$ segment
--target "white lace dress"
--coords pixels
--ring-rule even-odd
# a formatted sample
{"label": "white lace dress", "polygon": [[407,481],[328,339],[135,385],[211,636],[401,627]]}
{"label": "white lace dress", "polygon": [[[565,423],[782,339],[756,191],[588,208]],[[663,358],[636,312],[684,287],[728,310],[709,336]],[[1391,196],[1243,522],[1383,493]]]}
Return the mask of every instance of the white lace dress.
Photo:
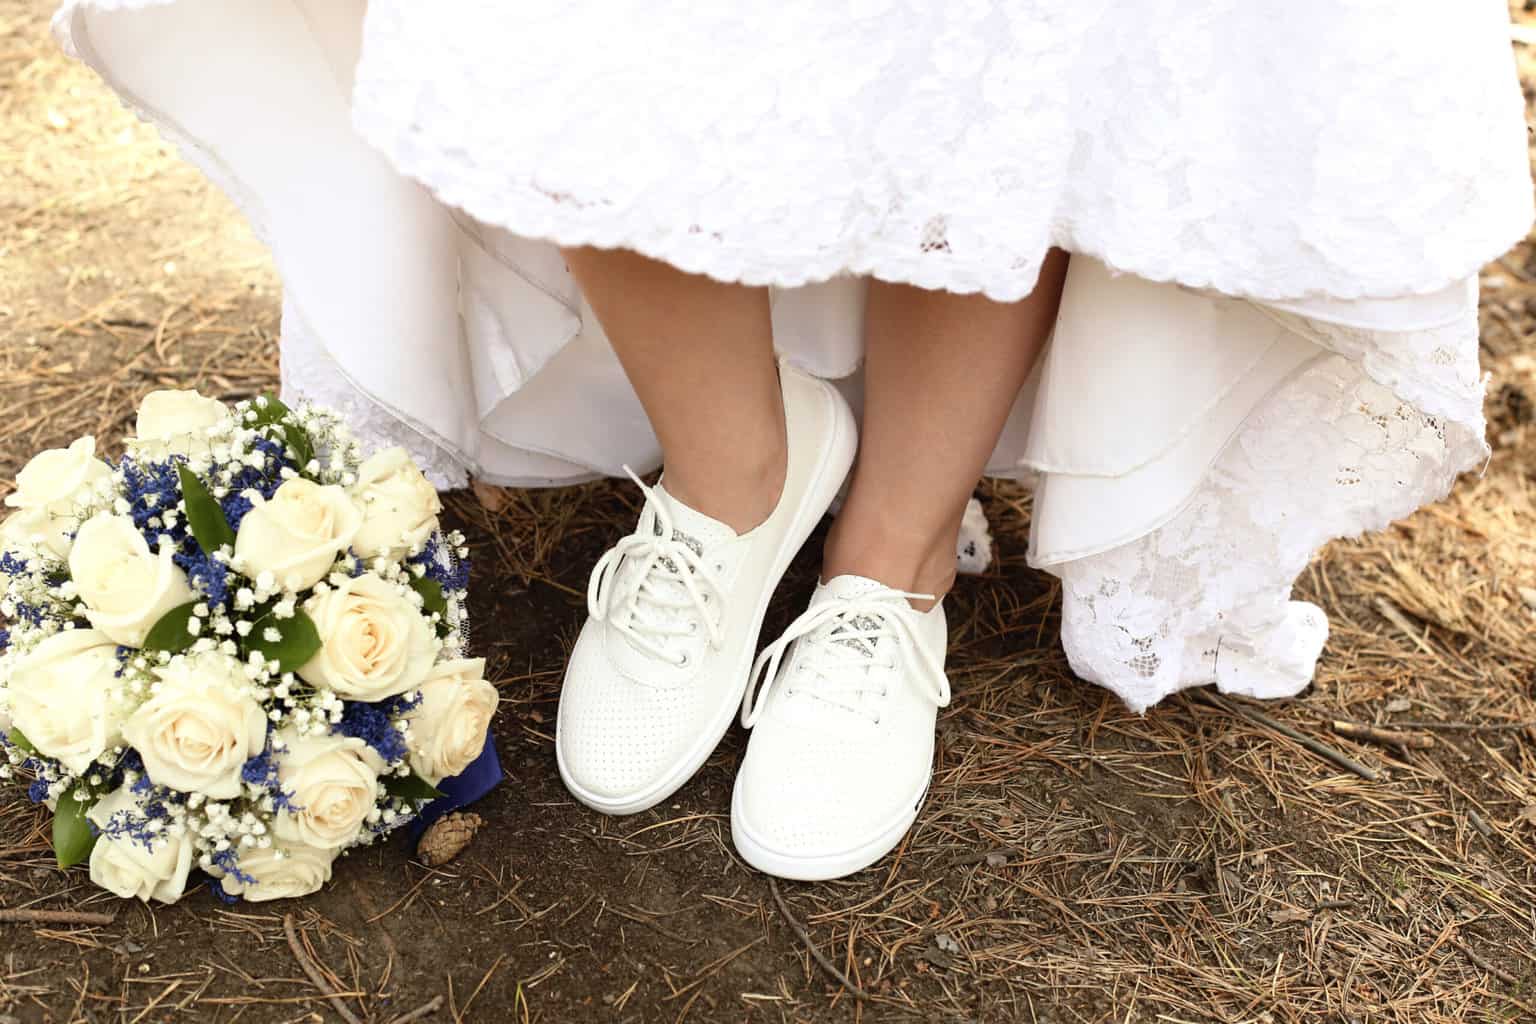
{"label": "white lace dress", "polygon": [[1214,683],[1231,692],[1282,697],[1306,687],[1328,634],[1322,610],[1289,599],[1294,578],[1327,540],[1379,528],[1442,494],[1484,455],[1474,275],[1527,230],[1532,214],[1523,118],[1502,0],[1304,0],[1280,14],[1248,0],[874,0],[713,5],[631,0],[372,0],[67,0],[54,20],[59,38],[231,193],[269,243],[284,281],[284,389],[347,408],[367,433],[409,445],[444,486],[475,476],[515,484],[556,484],[656,465],[661,454],[607,341],[562,262],[555,243],[624,246],[720,279],[772,285],[775,336],[789,358],[858,392],[864,277],[1011,299],[1027,294],[1051,245],[1074,252],[1057,330],[998,447],[990,471],[1036,480],[1031,560],[1063,580],[1063,642],[1076,670],[1141,709],[1184,686]]}

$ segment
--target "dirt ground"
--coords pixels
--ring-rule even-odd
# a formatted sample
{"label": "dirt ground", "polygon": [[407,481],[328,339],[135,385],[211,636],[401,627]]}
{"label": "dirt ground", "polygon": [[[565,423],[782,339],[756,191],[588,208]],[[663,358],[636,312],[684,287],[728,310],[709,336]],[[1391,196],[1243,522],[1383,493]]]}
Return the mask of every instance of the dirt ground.
{"label": "dirt ground", "polygon": [[[495,513],[463,494],[450,502],[477,552],[474,609],[504,704],[496,728],[508,780],[479,810],[488,824],[462,859],[435,871],[415,862],[405,841],[347,858],[324,894],[296,905],[225,906],[203,891],[168,909],[118,901],[52,866],[44,817],[17,792],[0,794],[0,907],[116,913],[110,926],[0,925],[0,1021],[338,1021],[388,1022],[441,1002],[417,1019],[491,1021],[803,1021],[1430,1022],[1536,1020],[1536,345],[1536,254],[1525,246],[1485,271],[1484,348],[1494,458],[1444,502],[1378,536],[1332,547],[1298,588],[1330,611],[1334,632],[1315,686],[1300,699],[1267,707],[1190,692],[1139,718],[1071,675],[1057,643],[1058,589],[1024,564],[1029,499],[1014,488],[985,488],[1002,562],[986,577],[963,580],[952,602],[954,704],[943,714],[933,795],[908,839],[876,868],[835,884],[772,884],[736,859],[727,834],[730,784],[744,738],[734,732],[698,777],[662,808],[629,819],[599,817],[570,800],[554,772],[552,723],[564,653],[583,617],[586,568],[636,512],[624,486],[516,493]],[[47,40],[48,0],[0,0],[0,478],[10,478],[30,453],[83,433],[120,437],[138,396],[155,386],[196,386],[233,399],[274,386],[279,289],[265,255],[226,202]],[[1379,725],[1431,742],[1421,750],[1354,741],[1333,731],[1333,720]],[[774,608],[769,630],[782,626],[811,587],[815,562],[803,556]],[[284,915],[321,978],[308,978],[284,932]],[[1371,780],[1307,745],[1349,757]],[[1516,48],[1534,84],[1536,53]]]}

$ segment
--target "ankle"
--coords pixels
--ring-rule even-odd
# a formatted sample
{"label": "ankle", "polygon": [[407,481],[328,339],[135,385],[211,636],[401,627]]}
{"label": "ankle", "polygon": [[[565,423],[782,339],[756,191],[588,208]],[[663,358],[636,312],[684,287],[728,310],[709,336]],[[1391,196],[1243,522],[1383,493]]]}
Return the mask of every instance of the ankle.
{"label": "ankle", "polygon": [[682,460],[667,462],[664,479],[667,492],[688,507],[726,524],[739,534],[748,532],[766,520],[776,508],[782,493],[787,471],[787,449],[781,429],[777,443],[743,451],[733,451],[728,458],[703,460],[698,463]]}
{"label": "ankle", "polygon": [[928,531],[914,530],[903,524],[875,521],[850,516],[846,508],[835,521],[825,547],[822,576],[824,580],[843,575],[859,575],[909,593],[930,595],[933,600],[910,601],[918,611],[928,611],[952,589],[956,576],[955,544],[958,530],[943,529]]}

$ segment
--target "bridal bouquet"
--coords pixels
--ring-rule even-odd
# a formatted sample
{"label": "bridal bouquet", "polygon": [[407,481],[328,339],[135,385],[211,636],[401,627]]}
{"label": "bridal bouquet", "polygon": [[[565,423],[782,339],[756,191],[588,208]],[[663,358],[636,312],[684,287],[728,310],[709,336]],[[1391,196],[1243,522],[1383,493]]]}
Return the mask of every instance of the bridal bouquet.
{"label": "bridal bouquet", "polygon": [[91,881],[123,897],[174,903],[200,868],[223,899],[264,900],[308,895],[327,882],[337,855],[400,827],[481,755],[497,696],[478,659],[464,659],[467,569],[463,536],[440,529],[438,495],[401,448],[367,457],[335,412],[260,398],[230,406],[190,391],[158,391],[144,398],[126,454],[114,465],[100,459],[90,436],[35,456],[18,475],[0,534],[0,778],[21,778],[32,800],[53,808],[53,845],[61,867],[89,861]]}

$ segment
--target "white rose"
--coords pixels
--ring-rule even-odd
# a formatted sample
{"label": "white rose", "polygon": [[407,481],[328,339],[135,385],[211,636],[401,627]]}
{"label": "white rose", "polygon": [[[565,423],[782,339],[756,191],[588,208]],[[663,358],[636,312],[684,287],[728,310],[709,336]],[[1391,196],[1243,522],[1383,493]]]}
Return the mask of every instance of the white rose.
{"label": "white rose", "polygon": [[426,479],[403,448],[395,447],[377,453],[362,464],[354,495],[362,506],[363,524],[353,541],[353,549],[364,558],[386,557],[397,560],[421,546],[438,528],[437,514],[443,509],[437,491]]}
{"label": "white rose", "polygon": [[[174,904],[184,894],[194,859],[194,848],[190,836],[174,837],[164,831],[149,842],[123,834],[114,834],[114,824],[121,826],[126,819],[142,820],[143,816],[137,801],[127,788],[121,788],[101,799],[86,815],[104,834],[98,838],[89,860],[91,882],[120,897]],[[123,815],[116,824],[111,820],[118,815]]]}
{"label": "white rose", "polygon": [[75,515],[50,513],[46,508],[28,508],[17,510],[0,523],[0,548],[20,553],[36,549],[61,559],[67,558],[72,542],[71,535],[77,523]]}
{"label": "white rose", "polygon": [[156,672],[160,679],[151,698],[130,716],[123,728],[123,737],[142,757],[147,774],[155,784],[217,800],[233,799],[242,793],[241,772],[246,761],[262,753],[266,742],[266,716],[261,706],[249,695],[247,678],[239,661],[218,652],[208,652],[193,656],[180,656]]}
{"label": "white rose", "polygon": [[136,453],[153,459],[162,459],[170,455],[208,455],[212,447],[211,438],[234,420],[230,411],[223,403],[190,390],[157,390],[146,395],[138,408],[134,438],[128,442]]}
{"label": "white rose", "polygon": [[420,686],[421,702],[409,715],[411,723],[411,766],[416,773],[434,785],[443,779],[461,774],[482,752],[499,697],[495,687],[483,678],[484,658],[448,661],[436,666]]}
{"label": "white rose", "polygon": [[38,644],[17,663],[9,681],[10,712],[14,724],[38,752],[59,761],[76,774],[82,773],[104,752],[121,743],[121,708],[117,693],[119,664],[114,641],[97,630],[73,629],[52,635]]}
{"label": "white rose", "polygon": [[147,541],[128,518],[100,512],[80,527],[68,559],[70,575],[86,608],[90,624],[119,643],[131,647],[141,647],[149,631],[166,612],[195,598],[184,572],[172,562],[173,549],[163,546],[157,554],[151,552]]}
{"label": "white rose", "polygon": [[66,503],[88,500],[97,485],[111,478],[111,469],[96,456],[94,437],[86,436],[76,440],[66,449],[51,449],[35,455],[17,475],[15,491],[4,500],[6,505],[17,508],[50,508]]}
{"label": "white rose", "polygon": [[274,822],[275,836],[284,841],[324,849],[341,849],[354,843],[377,800],[378,768],[383,764],[362,739],[336,736],[302,736],[286,730],[275,737],[274,747],[280,751],[276,758],[281,788],[291,806],[280,810]]}
{"label": "white rose", "polygon": [[238,896],[251,903],[308,896],[320,890],[331,879],[332,865],[339,851],[286,844],[275,844],[268,848],[249,848],[241,852],[235,869],[247,879],[216,870],[209,872],[220,878],[221,888],[231,896]]}
{"label": "white rose", "polygon": [[35,545],[63,558],[70,548],[70,536],[77,527],[81,509],[91,504],[99,493],[106,489],[112,479],[112,470],[96,456],[94,438],[87,436],[76,440],[66,449],[51,449],[34,456],[16,476],[16,490],[5,498],[5,505],[22,510],[5,520],[3,533],[8,544]]}
{"label": "white rose", "polygon": [[330,571],[338,556],[348,548],[362,523],[362,513],[343,488],[332,485],[323,486],[299,477],[283,483],[270,500],[256,505],[243,517],[237,536],[234,553],[252,578],[264,571],[272,571],[280,586],[291,591],[301,591],[314,585]]}
{"label": "white rose", "polygon": [[371,573],[365,573],[306,601],[306,610],[315,623],[323,644],[318,652],[296,672],[310,684],[327,688],[348,699],[374,702],[412,690],[424,680],[436,656],[436,633],[421,611],[392,584]]}

